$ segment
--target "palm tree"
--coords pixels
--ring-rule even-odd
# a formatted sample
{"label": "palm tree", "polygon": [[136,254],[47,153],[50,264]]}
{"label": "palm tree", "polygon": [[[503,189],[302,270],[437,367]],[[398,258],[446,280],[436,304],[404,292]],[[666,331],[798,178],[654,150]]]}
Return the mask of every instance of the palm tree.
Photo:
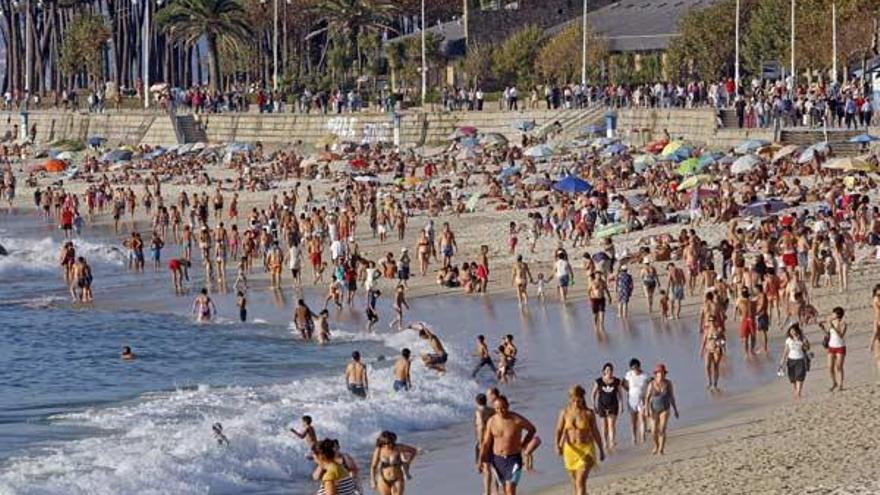
{"label": "palm tree", "polygon": [[308,39],[323,33],[327,33],[327,41],[324,46],[324,54],[332,41],[342,47],[357,47],[359,34],[366,31],[380,32],[385,31],[396,32],[391,25],[392,15],[397,9],[394,3],[389,0],[321,0],[314,8],[318,24],[323,26],[307,35]]}
{"label": "palm tree", "polygon": [[157,22],[169,35],[190,44],[197,43],[203,36],[206,43],[211,89],[221,89],[221,79],[219,58],[219,44],[224,43],[235,44],[247,40],[253,31],[245,19],[245,9],[240,0],[174,0],[158,13]]}

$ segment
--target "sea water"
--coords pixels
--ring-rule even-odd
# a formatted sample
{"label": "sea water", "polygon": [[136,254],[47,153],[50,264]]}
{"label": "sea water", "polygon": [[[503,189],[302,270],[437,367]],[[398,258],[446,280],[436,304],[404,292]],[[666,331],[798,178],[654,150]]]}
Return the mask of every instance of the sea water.
{"label": "sea water", "polygon": [[[546,443],[538,455],[538,472],[525,477],[524,490],[562,481],[564,474],[551,446],[556,415],[571,384],[582,383],[589,391],[604,362],[614,362],[620,377],[630,357],[639,357],[647,370],[660,360],[670,367],[683,415],[692,422],[715,414],[714,399],[706,395],[695,327],[682,322],[664,323],[638,315],[625,325],[609,313],[608,332],[597,335],[591,328],[589,308],[579,299],[566,306],[534,302],[523,312],[511,299],[453,295],[414,299],[407,320],[424,320],[434,327],[450,351],[449,372],[441,376],[414,362],[412,392],[393,393],[391,366],[400,349],[408,346],[417,355],[430,349],[414,332],[389,330],[391,311],[386,297],[380,302],[381,321],[375,333],[365,333],[362,294],[353,308],[332,312],[333,341],[325,347],[302,342],[290,328],[290,315],[297,295],[292,292],[249,292],[249,323],[239,323],[232,293],[213,295],[220,311],[217,323],[195,324],[191,314],[192,295],[174,297],[165,265],[156,272],[149,266],[144,274],[129,273],[118,241],[108,231],[89,232],[85,240],[75,240],[77,251],[88,258],[95,272],[95,305],[70,304],[58,270],[59,232],[31,216],[0,218],[0,242],[11,254],[0,259],[0,488],[0,493],[78,494],[157,493],[312,493],[315,485],[308,480],[313,467],[304,444],[287,431],[304,413],[313,416],[319,436],[337,438],[367,472],[372,444],[380,430],[391,430],[423,451],[414,466],[410,491],[419,494],[477,493],[480,484],[473,463],[472,403],[475,394],[495,384],[487,369],[475,380],[470,379],[475,336],[481,332],[495,346],[504,334],[512,334],[520,349],[516,382],[501,389],[511,397],[514,409],[532,419]],[[722,383],[730,394],[773,378],[773,365],[770,359],[745,362],[734,351],[725,363]],[[342,373],[352,351],[360,350],[370,370],[371,393],[368,400],[356,400],[346,391]],[[213,423],[221,422],[230,445],[218,446],[210,429]],[[131,345],[138,359],[123,362],[118,355],[123,345]],[[621,446],[628,443],[626,418],[621,418],[618,428]],[[305,295],[313,309],[320,306],[320,295]],[[165,257],[175,254],[177,247],[167,247]]]}

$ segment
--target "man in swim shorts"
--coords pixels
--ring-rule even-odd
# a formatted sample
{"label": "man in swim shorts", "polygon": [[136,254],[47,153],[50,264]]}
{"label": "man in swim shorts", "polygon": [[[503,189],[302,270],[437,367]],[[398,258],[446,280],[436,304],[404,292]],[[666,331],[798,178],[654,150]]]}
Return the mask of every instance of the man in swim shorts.
{"label": "man in swim shorts", "polygon": [[420,338],[428,340],[433,352],[431,353],[426,353],[422,355],[422,360],[425,366],[429,368],[442,373],[446,371],[445,364],[448,359],[448,355],[440,339],[427,328],[423,325],[416,325],[409,327],[418,330]]}
{"label": "man in swim shorts", "polygon": [[741,316],[740,335],[745,355],[749,356],[754,354],[756,335],[755,308],[755,302],[751,299],[748,289],[744,287],[736,303],[735,314]]}
{"label": "man in swim shorts", "polygon": [[680,319],[681,305],[685,295],[685,286],[686,280],[684,271],[680,268],[676,267],[674,263],[669,263],[667,267],[668,278],[667,281],[667,291],[671,296],[671,315],[673,319]]}
{"label": "man in swim shorts", "polygon": [[361,361],[361,357],[359,351],[354,351],[352,354],[352,359],[346,368],[345,375],[348,391],[357,397],[364,399],[367,397],[368,385],[367,371],[365,366]]}
{"label": "man in swim shorts", "polygon": [[394,367],[394,375],[395,379],[393,383],[393,389],[397,392],[410,390],[411,386],[411,376],[410,372],[411,366],[411,352],[409,348],[404,348]]}
{"label": "man in swim shorts", "polygon": [[477,466],[478,471],[482,472],[484,462],[489,464],[497,481],[503,486],[505,495],[516,495],[517,487],[521,477],[524,464],[524,457],[531,454],[525,451],[535,437],[536,428],[530,421],[520,415],[510,411],[508,399],[500,394],[493,403],[495,412],[487,421],[482,439],[480,453],[480,462]]}

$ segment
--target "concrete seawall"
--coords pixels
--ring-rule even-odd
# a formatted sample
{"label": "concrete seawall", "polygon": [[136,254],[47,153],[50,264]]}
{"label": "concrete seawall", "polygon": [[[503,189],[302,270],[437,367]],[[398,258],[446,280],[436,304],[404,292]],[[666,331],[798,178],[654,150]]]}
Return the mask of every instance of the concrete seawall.
{"label": "concrete seawall", "polygon": [[[375,143],[394,143],[395,125],[388,114],[362,112],[349,114],[269,114],[247,113],[207,114],[200,116],[199,120],[211,142],[260,141],[269,145],[283,145],[298,142],[312,144],[328,134],[335,134],[343,141]],[[105,137],[110,146],[137,143],[168,146],[177,142],[172,119],[166,114],[143,112],[109,112],[100,114],[42,110],[29,113],[30,125],[37,125],[37,144],[45,144],[63,139],[82,140],[95,136]],[[603,110],[594,108],[589,110],[530,110],[514,112],[491,110],[480,112],[408,112],[400,115],[399,140],[405,146],[443,143],[454,130],[464,125],[473,126],[483,132],[496,132],[505,135],[513,142],[518,142],[522,134],[512,126],[519,120],[532,120],[539,126],[557,121],[573,128],[602,121]],[[635,144],[642,144],[662,136],[665,129],[672,135],[715,148],[729,147],[749,138],[773,140],[773,131],[761,129],[717,129],[714,112],[710,109],[626,109],[618,111],[618,135]],[[7,112],[5,119],[0,116],[0,136],[13,133],[20,121],[18,112]]]}

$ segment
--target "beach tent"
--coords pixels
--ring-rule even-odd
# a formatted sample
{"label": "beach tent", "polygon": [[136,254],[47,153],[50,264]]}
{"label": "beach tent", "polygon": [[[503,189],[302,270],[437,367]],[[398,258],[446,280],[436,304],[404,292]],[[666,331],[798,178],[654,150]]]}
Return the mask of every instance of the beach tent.
{"label": "beach tent", "polygon": [[761,163],[761,158],[753,154],[745,154],[737,159],[731,166],[731,173],[736,174],[744,174],[752,171],[757,165]]}
{"label": "beach tent", "polygon": [[574,176],[570,175],[556,182],[553,187],[558,191],[568,193],[584,193],[592,190],[592,186],[589,182]]}

